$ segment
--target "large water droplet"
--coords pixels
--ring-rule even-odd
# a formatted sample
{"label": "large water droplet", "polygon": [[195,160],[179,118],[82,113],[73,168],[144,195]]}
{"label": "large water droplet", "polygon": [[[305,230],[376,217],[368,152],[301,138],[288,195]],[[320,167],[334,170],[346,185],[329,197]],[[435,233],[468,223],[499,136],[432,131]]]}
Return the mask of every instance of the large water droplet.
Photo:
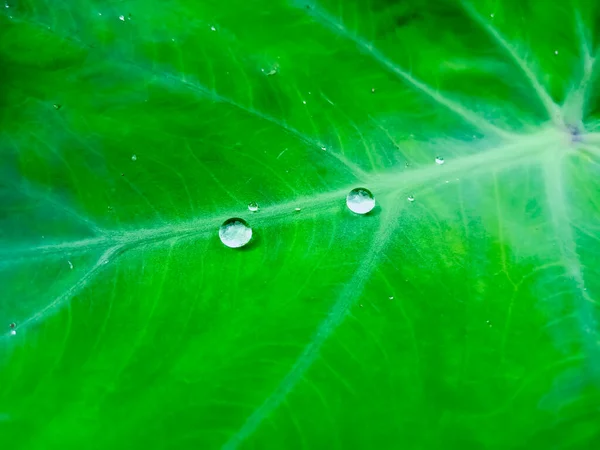
{"label": "large water droplet", "polygon": [[248,210],[252,212],[256,212],[259,210],[259,206],[258,203],[254,202],[252,202],[248,204]]}
{"label": "large water droplet", "polygon": [[364,188],[356,188],[351,190],[346,199],[346,203],[349,209],[354,212],[358,214],[364,214],[368,213],[374,209],[375,205],[375,199],[372,193],[368,189]]}
{"label": "large water droplet", "polygon": [[438,155],[435,159],[435,162],[439,165],[445,164],[443,163],[445,162],[443,157],[439,156]]}
{"label": "large water droplet", "polygon": [[242,247],[250,241],[252,236],[252,230],[249,226],[246,221],[240,218],[230,218],[222,224],[219,230],[219,237],[223,244],[231,248],[237,248]]}

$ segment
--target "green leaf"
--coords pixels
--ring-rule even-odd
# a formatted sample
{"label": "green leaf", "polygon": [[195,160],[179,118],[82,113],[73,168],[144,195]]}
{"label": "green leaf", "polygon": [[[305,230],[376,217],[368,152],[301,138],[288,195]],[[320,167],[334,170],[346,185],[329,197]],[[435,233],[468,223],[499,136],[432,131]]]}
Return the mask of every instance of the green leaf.
{"label": "green leaf", "polygon": [[[0,431],[4,445],[31,450],[75,448],[330,449],[509,449],[517,448],[590,449],[600,441],[600,324],[600,140],[596,74],[598,8],[594,1],[357,1],[91,1],[8,0],[0,15]],[[240,249],[227,248],[219,240],[219,226],[229,218],[243,218],[252,228],[252,241]],[[369,189],[376,198],[376,209],[362,216],[346,208],[346,195],[357,186]]]}

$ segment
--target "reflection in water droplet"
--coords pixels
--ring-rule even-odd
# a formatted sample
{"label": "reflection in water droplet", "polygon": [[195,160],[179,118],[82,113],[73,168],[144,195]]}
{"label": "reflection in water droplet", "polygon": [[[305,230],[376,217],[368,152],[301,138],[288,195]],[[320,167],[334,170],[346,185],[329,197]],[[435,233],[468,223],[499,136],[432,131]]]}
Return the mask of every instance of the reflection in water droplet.
{"label": "reflection in water droplet", "polygon": [[435,159],[435,162],[439,165],[445,164],[443,163],[445,162],[443,157],[439,156],[438,155]]}
{"label": "reflection in water droplet", "polygon": [[252,236],[252,229],[248,226],[247,222],[240,218],[230,218],[222,224],[219,230],[219,237],[223,244],[231,248],[237,248],[242,247],[250,241]]}
{"label": "reflection in water droplet", "polygon": [[407,200],[410,202],[414,202],[415,200],[414,196],[410,195],[411,196],[408,196]]}
{"label": "reflection in water droplet", "polygon": [[252,202],[248,204],[248,210],[252,212],[257,212],[259,210],[259,206],[256,202]]}
{"label": "reflection in water droplet", "polygon": [[368,189],[364,188],[355,188],[347,195],[346,202],[348,208],[352,211],[358,214],[365,214],[370,212],[375,206],[375,200],[373,195]]}
{"label": "reflection in water droplet", "polygon": [[136,161],[137,160],[137,156],[135,154],[133,155],[132,155],[131,159],[132,161]]}

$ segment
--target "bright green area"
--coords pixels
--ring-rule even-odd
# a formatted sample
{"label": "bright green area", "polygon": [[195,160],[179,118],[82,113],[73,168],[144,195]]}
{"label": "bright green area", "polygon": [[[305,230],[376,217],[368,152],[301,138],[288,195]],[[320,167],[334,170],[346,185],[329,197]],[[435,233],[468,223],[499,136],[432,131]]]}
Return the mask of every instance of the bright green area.
{"label": "bright green area", "polygon": [[[9,0],[0,13],[0,434],[3,449],[378,449],[592,449],[600,440],[600,141],[595,63],[600,12],[593,1],[441,1],[327,0],[322,2],[215,0],[136,0],[121,2],[78,0]],[[238,251],[219,242],[218,226],[229,217],[243,217],[254,229],[252,244]],[[345,208],[346,193],[362,185],[375,194],[377,209],[362,217]],[[257,213],[246,208],[253,200],[261,206]],[[568,127],[580,130],[574,143]]]}

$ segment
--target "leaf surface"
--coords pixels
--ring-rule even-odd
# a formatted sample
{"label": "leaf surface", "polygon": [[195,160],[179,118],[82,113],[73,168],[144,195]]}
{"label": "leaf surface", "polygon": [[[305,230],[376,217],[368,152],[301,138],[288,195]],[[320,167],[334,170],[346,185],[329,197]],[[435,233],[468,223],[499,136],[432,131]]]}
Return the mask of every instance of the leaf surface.
{"label": "leaf surface", "polygon": [[[600,337],[598,304],[600,289],[600,140],[597,98],[597,7],[591,2],[410,0],[294,1],[128,1],[122,2],[13,0],[0,13],[0,319],[0,435],[28,450],[64,448],[348,449],[415,448],[499,449],[516,448],[588,449],[600,440]],[[231,216],[245,219],[253,229],[252,242],[241,250],[228,249],[219,240],[218,227]],[[346,194],[355,187],[367,187],[376,197],[376,208],[366,216],[352,213],[345,205]],[[261,205],[257,213],[247,210],[252,201]]]}

